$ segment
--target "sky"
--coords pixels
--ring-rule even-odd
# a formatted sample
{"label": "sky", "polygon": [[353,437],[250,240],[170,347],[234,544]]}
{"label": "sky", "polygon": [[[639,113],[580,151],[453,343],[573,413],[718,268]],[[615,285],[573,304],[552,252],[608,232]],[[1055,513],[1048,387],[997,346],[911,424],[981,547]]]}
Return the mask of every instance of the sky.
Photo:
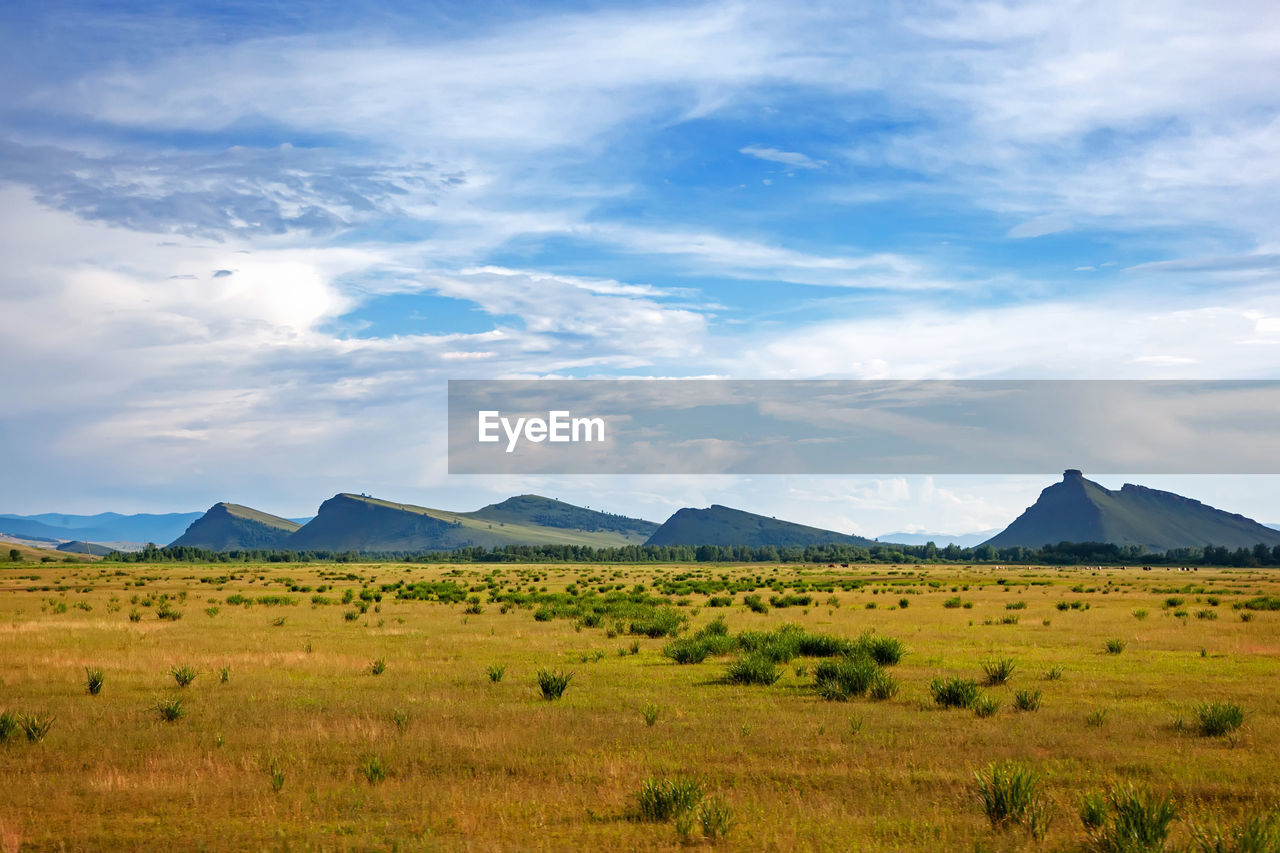
{"label": "sky", "polygon": [[[59,2],[7,3],[0,37],[0,461],[4,512],[192,511],[224,499],[302,517],[335,492],[354,491],[441,508],[468,509],[523,491],[660,520],[680,506],[720,503],[867,536],[897,530],[973,531],[1004,526],[1061,472],[1015,477],[452,476],[445,469],[445,392],[448,379],[695,377],[755,379],[1280,379],[1280,5],[1265,2],[847,3]],[[1280,477],[1144,477],[1142,481],[1267,521],[1280,521]],[[1085,472],[1118,487],[1125,472]]]}

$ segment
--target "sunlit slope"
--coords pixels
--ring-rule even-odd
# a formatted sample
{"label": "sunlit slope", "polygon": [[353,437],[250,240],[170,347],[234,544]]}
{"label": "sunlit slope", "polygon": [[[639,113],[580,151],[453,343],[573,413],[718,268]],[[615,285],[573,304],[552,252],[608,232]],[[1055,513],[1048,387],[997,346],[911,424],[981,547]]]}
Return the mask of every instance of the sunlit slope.
{"label": "sunlit slope", "polygon": [[173,542],[172,546],[192,546],[211,550],[270,549],[283,548],[289,536],[302,527],[298,523],[247,507],[221,501],[212,507],[202,516],[191,524],[183,535]]}
{"label": "sunlit slope", "polygon": [[398,551],[449,550],[474,546],[490,548],[514,544],[544,545],[565,544],[604,547],[643,543],[651,522],[610,515],[532,495],[515,498],[472,512],[452,512],[345,493],[323,502],[316,517],[289,538],[286,547],[297,550],[366,551]]}

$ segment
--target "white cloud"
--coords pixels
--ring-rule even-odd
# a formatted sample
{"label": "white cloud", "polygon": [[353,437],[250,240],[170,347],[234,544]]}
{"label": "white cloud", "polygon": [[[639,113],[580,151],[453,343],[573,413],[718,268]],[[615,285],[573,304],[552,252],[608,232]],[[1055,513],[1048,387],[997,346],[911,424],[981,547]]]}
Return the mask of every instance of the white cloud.
{"label": "white cloud", "polygon": [[757,146],[748,146],[739,149],[739,153],[767,161],[779,163],[793,168],[808,169],[819,169],[826,165],[825,161],[815,160],[802,153],[786,151],[774,148]]}

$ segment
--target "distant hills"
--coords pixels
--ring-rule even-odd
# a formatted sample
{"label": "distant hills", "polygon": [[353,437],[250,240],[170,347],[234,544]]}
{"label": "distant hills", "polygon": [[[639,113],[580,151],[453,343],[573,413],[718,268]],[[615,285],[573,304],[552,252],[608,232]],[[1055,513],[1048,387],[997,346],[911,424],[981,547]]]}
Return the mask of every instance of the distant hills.
{"label": "distant hills", "polygon": [[1280,532],[1240,515],[1226,512],[1176,494],[1125,483],[1119,491],[1113,491],[1083,477],[1082,471],[1067,469],[1062,481],[1044,489],[1035,503],[1004,530],[984,543],[999,548],[1018,546],[1036,548],[1061,542],[1102,542],[1119,545],[1140,545],[1152,551],[1165,551],[1173,548],[1215,546],[1231,548],[1252,547],[1260,543],[1272,546],[1280,544]]}
{"label": "distant hills", "polygon": [[[992,546],[998,549],[1019,546],[1035,549],[1064,542],[1140,546],[1156,553],[1179,548],[1214,546],[1232,549],[1280,545],[1280,530],[1175,494],[1131,484],[1113,492],[1070,468],[1061,481],[1044,489],[1035,503],[1004,530],[958,535],[900,532],[884,534],[876,540],[769,517],[721,505],[680,509],[661,523],[598,511],[537,495],[520,495],[465,513],[389,501],[362,494],[341,493],[325,501],[313,519],[287,519],[238,504],[220,501],[205,512],[126,516],[111,512],[88,517],[47,513],[39,516],[0,515],[0,535],[73,553],[103,556],[124,543],[164,542],[214,551],[251,549],[344,552],[419,552],[526,545],[569,545],[602,548],[642,545],[800,548],[833,544],[872,548],[882,545]],[[171,537],[154,535],[169,530]]]}
{"label": "distant hills", "polygon": [[955,534],[924,532],[919,533],[899,532],[886,533],[876,537],[878,542],[889,544],[914,545],[927,545],[930,541],[939,547],[945,547],[952,544],[962,548],[968,548],[978,546],[999,532],[999,527],[973,533],[963,534]]}
{"label": "distant hills", "polygon": [[202,515],[198,512],[158,514],[142,514],[124,515],[112,512],[93,515],[76,515],[49,513],[25,516],[21,515],[0,514],[0,533],[27,539],[49,541],[75,540],[126,546],[131,544],[142,545],[148,542],[166,543],[181,535],[190,524]]}
{"label": "distant hills", "polygon": [[284,549],[289,536],[302,527],[299,523],[244,506],[220,501],[190,524],[183,534],[170,544],[177,546],[192,546],[216,551],[246,549]]}
{"label": "distant hills", "polygon": [[418,551],[451,550],[475,546],[489,548],[515,544],[571,544],[601,547],[641,544],[659,527],[656,523],[587,509],[538,495],[522,495],[470,512],[454,512],[389,501],[364,495],[343,493],[326,500],[315,517],[303,525],[233,504],[216,504],[173,544],[221,550],[268,548],[304,551]]}
{"label": "distant hills", "polygon": [[776,519],[719,505],[704,509],[684,508],[679,510],[654,532],[645,544],[654,545],[710,545],[764,547],[805,547],[810,545],[837,544],[868,546],[878,544],[869,539]]}

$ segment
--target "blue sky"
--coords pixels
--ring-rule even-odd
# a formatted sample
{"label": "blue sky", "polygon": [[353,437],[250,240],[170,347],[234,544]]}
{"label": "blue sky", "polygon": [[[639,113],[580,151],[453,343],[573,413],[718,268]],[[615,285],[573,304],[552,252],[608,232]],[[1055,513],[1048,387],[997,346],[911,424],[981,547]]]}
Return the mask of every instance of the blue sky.
{"label": "blue sky", "polygon": [[[7,407],[0,430],[8,512],[194,509],[225,499],[301,516],[339,489],[462,509],[525,490],[660,519],[679,505],[717,502],[868,534],[912,527],[960,532],[1003,525],[1034,497],[1046,478],[448,478],[444,460],[444,387],[449,378],[697,376],[744,378],[1275,378],[1280,360],[1280,213],[1280,8],[1264,2],[1078,3],[633,3],[50,3],[9,4],[0,27],[0,352]],[[1280,494],[1272,477],[1144,479],[1265,520],[1280,520]]]}

